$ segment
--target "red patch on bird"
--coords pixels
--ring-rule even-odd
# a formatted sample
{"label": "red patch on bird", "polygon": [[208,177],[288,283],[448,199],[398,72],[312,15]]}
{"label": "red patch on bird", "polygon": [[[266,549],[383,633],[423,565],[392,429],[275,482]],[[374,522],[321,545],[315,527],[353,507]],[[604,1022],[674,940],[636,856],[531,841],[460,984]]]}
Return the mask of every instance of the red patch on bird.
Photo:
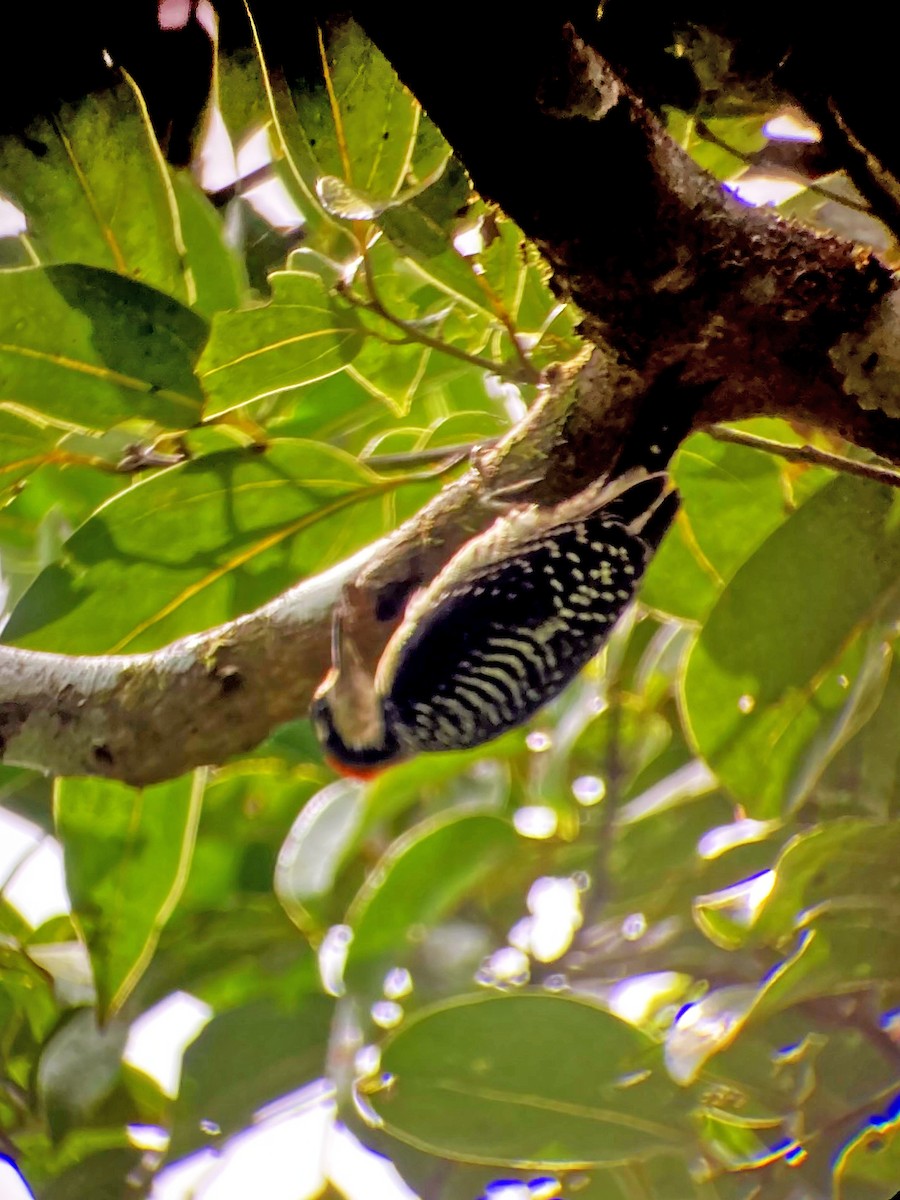
{"label": "red patch on bird", "polygon": [[326,755],[325,762],[337,773],[345,777],[368,781],[380,774],[385,769],[382,765],[368,767],[348,765]]}

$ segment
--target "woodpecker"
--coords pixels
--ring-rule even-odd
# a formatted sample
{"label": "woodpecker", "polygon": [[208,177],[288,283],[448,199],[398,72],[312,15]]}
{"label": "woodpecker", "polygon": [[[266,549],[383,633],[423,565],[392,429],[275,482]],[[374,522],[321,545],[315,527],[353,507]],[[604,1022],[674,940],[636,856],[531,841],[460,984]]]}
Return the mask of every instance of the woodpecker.
{"label": "woodpecker", "polygon": [[518,726],[557,696],[604,644],[621,614],[634,596],[644,570],[677,512],[678,498],[665,473],[637,467],[610,481],[599,481],[572,498],[552,506],[527,505],[514,507],[463,546],[426,588],[413,597],[379,661],[373,680],[336,622],[332,671],[315,696],[310,715],[327,757],[340,772],[364,778],[401,759],[424,752],[466,749],[485,743]]}

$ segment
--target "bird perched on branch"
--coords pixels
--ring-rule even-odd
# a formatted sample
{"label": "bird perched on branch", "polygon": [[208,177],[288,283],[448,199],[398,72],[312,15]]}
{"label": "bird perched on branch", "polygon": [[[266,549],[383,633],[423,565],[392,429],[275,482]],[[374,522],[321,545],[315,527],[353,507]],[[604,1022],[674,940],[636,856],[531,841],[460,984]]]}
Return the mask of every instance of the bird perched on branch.
{"label": "bird perched on branch", "polygon": [[[598,481],[573,497],[552,506],[515,505],[484,532],[463,545],[428,586],[413,597],[379,661],[374,679],[336,617],[333,648],[333,669],[317,693],[310,713],[328,760],[342,773],[365,777],[394,762],[422,752],[467,749],[482,744],[523,723],[558,694],[602,647],[620,616],[634,596],[643,573],[677,512],[678,498],[665,473],[634,466],[610,481]],[[652,445],[653,454],[663,458],[662,446]]]}

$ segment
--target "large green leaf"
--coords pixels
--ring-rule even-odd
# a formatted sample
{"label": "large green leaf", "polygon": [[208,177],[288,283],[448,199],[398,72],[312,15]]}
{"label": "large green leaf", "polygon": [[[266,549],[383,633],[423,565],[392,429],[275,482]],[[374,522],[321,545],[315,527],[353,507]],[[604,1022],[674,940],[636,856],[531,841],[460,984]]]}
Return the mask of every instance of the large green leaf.
{"label": "large green leaf", "polygon": [[382,1052],[382,1069],[394,1080],[391,1088],[368,1097],[388,1132],[403,1141],[447,1158],[515,1167],[579,1167],[640,1161],[685,1145],[691,1138],[684,1121],[689,1101],[664,1075],[659,1047],[640,1031],[588,1001],[533,992],[506,996],[465,997],[421,1011],[388,1038]]}
{"label": "large green leaf", "polygon": [[276,272],[271,276],[272,302],[260,307],[220,313],[214,318],[211,337],[199,363],[199,372],[209,399],[206,408],[207,416],[220,414],[262,397],[271,395],[333,375],[351,362],[362,345],[362,331],[355,310],[331,294],[319,277],[307,272]]}
{"label": "large green leaf", "polygon": [[[864,644],[854,642],[889,598],[900,574],[900,533],[890,489],[858,479],[842,478],[822,489],[796,511],[740,569],[723,592],[700,633],[689,660],[684,683],[684,711],[699,750],[723,782],[756,818],[778,815],[800,801],[840,743],[842,728],[848,737],[860,713],[870,712],[886,678],[886,660],[876,644],[866,660]],[[864,667],[859,690],[848,692],[849,680]]]}
{"label": "large green leaf", "polygon": [[141,96],[127,76],[115,87],[88,95],[76,105],[63,105],[51,119],[38,118],[21,137],[7,136],[0,141],[0,185],[26,213],[29,243],[43,264],[73,262],[106,268],[159,289],[189,304],[193,299],[191,279],[186,270],[178,213],[166,164],[159,149]]}
{"label": "large green leaf", "polygon": [[192,371],[207,331],[202,319],[173,299],[141,283],[101,269],[76,264],[0,272],[0,392],[4,400],[72,425],[101,430],[135,416],[179,430],[199,419],[202,394]]}
{"label": "large green leaf", "polygon": [[[683,501],[679,517],[647,571],[640,593],[645,603],[683,619],[702,621],[738,568],[789,515],[781,464],[774,457],[746,447],[721,442],[705,434],[695,434],[684,443],[673,460],[672,471]],[[783,441],[790,430],[777,429]],[[818,472],[824,482],[826,472]]]}
{"label": "large green leaf", "polygon": [[323,1073],[333,1003],[324,996],[309,995],[292,1004],[290,1012],[265,999],[215,1016],[185,1053],[180,1090],[174,1112],[169,1157],[174,1159],[210,1142],[202,1129],[214,1128],[217,1136],[226,1137],[245,1128],[260,1107],[317,1079]]}
{"label": "large green leaf", "polygon": [[222,451],[161,472],[120,494],[100,509],[66,541],[61,561],[46,568],[17,604],[4,631],[6,640],[28,647],[88,654],[154,648],[186,633],[206,629],[257,607],[289,586],[380,536],[386,525],[383,497],[403,482],[382,480],[344,454],[310,442],[276,441],[261,452],[244,449]]}
{"label": "large green leaf", "polygon": [[353,20],[333,26],[326,51],[329,92],[322,85],[314,91],[295,92],[296,114],[307,139],[314,148],[320,175],[336,176],[366,193],[382,199],[391,197],[400,189],[407,172],[419,122],[420,108],[413,97],[399,82],[393,68]]}
{"label": "large green leaf", "polygon": [[145,789],[134,789],[114,781],[92,778],[61,779],[57,784],[55,803],[56,824],[65,859],[67,884],[74,915],[91,955],[100,1013],[104,1017],[117,1011],[129,996],[150,961],[161,931],[183,890],[192,856],[206,773],[199,773]]}
{"label": "large green leaf", "polygon": [[513,857],[521,844],[511,824],[501,817],[479,812],[451,811],[421,822],[393,844],[375,867],[348,910],[346,921],[353,931],[345,974],[350,987],[362,986],[380,978],[387,960],[401,962],[409,953],[408,935],[411,928],[432,925],[455,908],[479,885]]}
{"label": "large green leaf", "polygon": [[305,243],[338,260],[350,259],[357,250],[351,231],[323,210],[315,192],[315,183],[322,173],[316,160],[314,150],[299,123],[291,92],[281,72],[269,75],[259,48],[256,44],[255,49],[219,57],[217,65],[219,103],[224,120],[235,145],[261,130],[266,130],[274,177],[286,188],[303,217],[303,235]]}
{"label": "large green leaf", "polygon": [[[303,214],[306,244],[342,260],[354,254],[354,241],[349,229],[327,211],[342,212],[344,207],[334,197],[361,197],[366,209],[378,209],[438,173],[449,152],[445,142],[398,79],[386,59],[351,19],[332,23],[325,37],[326,54],[321,77],[287,82],[281,74],[270,74],[260,54],[230,56],[219,64],[219,94],[223,117],[236,141],[253,129],[267,126],[276,172]],[[316,192],[325,197],[326,209]],[[315,54],[312,38],[308,48]]]}

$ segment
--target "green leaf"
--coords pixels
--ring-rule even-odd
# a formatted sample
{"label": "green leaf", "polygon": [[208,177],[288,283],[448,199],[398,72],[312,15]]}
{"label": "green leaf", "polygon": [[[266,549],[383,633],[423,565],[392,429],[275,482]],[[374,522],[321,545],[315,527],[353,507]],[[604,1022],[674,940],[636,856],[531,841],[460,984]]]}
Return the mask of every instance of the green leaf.
{"label": "green leaf", "polygon": [[124,1050],[128,1029],[124,1023],[115,1022],[105,1028],[99,1028],[96,1013],[91,1008],[80,1008],[69,1013],[42,1049],[36,1076],[37,1090],[54,1140],[59,1141],[71,1130],[90,1123],[121,1083],[122,1075],[121,1057]]}
{"label": "green leaf", "polygon": [[61,561],[44,569],[16,606],[3,633],[6,640],[29,648],[62,649],[69,653],[98,653],[152,649],[187,633],[210,628],[264,603],[293,583],[320,570],[381,535],[389,518],[382,499],[404,481],[383,481],[342,453],[305,441],[275,441],[262,452],[244,449],[222,451],[163,471],[126,490],[91,516],[66,542]]}
{"label": "green leaf", "polygon": [[725,585],[744,561],[783,523],[789,513],[780,463],[772,456],[697,433],[686,441],[673,459],[672,471],[683,501],[679,517],[650,566],[643,581],[641,595],[645,604],[685,620],[704,620]]}
{"label": "green leaf", "polygon": [[0,496],[12,489],[17,483],[50,459],[53,448],[66,430],[48,422],[38,414],[22,409],[11,410],[0,406]]}
{"label": "green leaf", "polygon": [[400,416],[408,413],[426,367],[431,350],[414,341],[405,345],[394,345],[369,335],[348,372],[368,391],[378,399],[387,404],[394,414]]}
{"label": "green leaf", "polygon": [[753,939],[771,942],[782,941],[796,929],[802,914],[818,910],[871,910],[893,906],[898,880],[897,864],[900,859],[900,828],[894,823],[848,818],[822,823],[807,832],[795,836],[786,846],[775,863],[772,887],[752,926]]}
{"label": "green leaf", "polygon": [[133,82],[125,76],[118,86],[89,94],[76,105],[62,105],[51,119],[37,119],[22,136],[6,136],[0,143],[0,184],[27,215],[29,241],[39,260],[46,265],[67,262],[105,268],[152,286],[186,303],[192,303],[191,286],[185,267],[178,214],[165,162],[154,135],[144,103]]}
{"label": "green leaf", "polygon": [[313,91],[295,93],[297,116],[307,139],[314,147],[320,175],[344,176],[345,182],[375,197],[386,198],[393,196],[403,185],[418,130],[420,108],[411,94],[400,84],[392,67],[355,21],[348,20],[331,28],[326,54],[332,102],[322,87]]}
{"label": "green leaf", "polygon": [[228,1137],[248,1126],[254,1113],[264,1105],[317,1079],[324,1069],[333,1002],[324,997],[310,995],[293,1004],[291,1011],[284,1011],[270,1001],[263,1000],[217,1015],[185,1052],[179,1096],[174,1109],[169,1158],[174,1160],[209,1142],[200,1125],[209,1122],[218,1130],[217,1136]]}
{"label": "green leaf", "polygon": [[888,895],[868,909],[857,912],[828,911],[810,915],[810,928],[804,931],[798,950],[768,979],[763,1000],[759,1006],[759,1015],[764,1016],[819,997],[831,997],[868,990],[880,983],[897,984],[900,958],[900,920]]}
{"label": "green leaf", "polygon": [[[3,936],[0,940],[0,1016],[6,1041],[4,1045],[12,1046],[19,1040],[18,1053],[25,1051],[32,1057],[59,1017],[59,1007],[54,994],[52,978],[32,960],[27,950],[15,935],[9,937],[8,928],[11,923],[24,924],[12,908],[4,904]],[[24,939],[27,931],[21,930]]]}
{"label": "green leaf", "polygon": [[75,918],[91,955],[100,1014],[103,1019],[119,1010],[136,985],[152,957],[162,929],[184,888],[193,850],[206,773],[202,772],[144,789],[134,789],[113,781],[94,778],[61,779],[57,782],[55,801],[57,832],[63,847],[67,884]]}
{"label": "green leaf", "polygon": [[687,1100],[664,1076],[659,1048],[643,1033],[588,1001],[536,993],[501,996],[465,997],[421,1011],[387,1038],[380,1063],[394,1085],[368,1097],[386,1131],[398,1139],[446,1158],[520,1168],[570,1168],[642,1161],[691,1139],[684,1122]]}
{"label": "green leaf", "polygon": [[[697,131],[695,118],[671,109],[669,131],[698,164],[718,179],[728,179],[746,168],[748,156],[762,149],[768,143],[762,127],[767,116],[756,113],[749,116],[710,117],[705,123],[715,140]],[[729,153],[731,148],[737,153]]]}
{"label": "green leaf", "polygon": [[900,665],[895,654],[891,656],[888,676],[877,708],[845,747],[839,751],[817,789],[817,796],[825,802],[832,798],[851,805],[856,814],[888,818],[900,812],[900,740],[897,736],[897,713],[900,709]]}
{"label": "green leaf", "polygon": [[262,58],[261,49],[254,37],[254,49],[217,57],[217,90],[221,112],[234,143],[238,144],[251,134],[266,128],[274,175],[285,188],[303,216],[303,233],[306,244],[340,259],[352,257],[357,250],[351,232],[322,209],[315,192],[316,181],[322,173],[309,140],[299,123],[293,98],[281,72],[270,75]]}
{"label": "green leaf", "polygon": [[869,990],[878,982],[896,982],[900,932],[900,920],[896,914],[885,915],[886,904],[841,911],[842,898],[836,898],[834,911],[826,901],[823,911],[807,918],[813,927],[805,929],[793,953],[766,974],[759,986],[740,984],[714,989],[679,1014],[666,1039],[666,1063],[672,1077],[682,1086],[694,1081],[707,1060],[731,1046],[746,1027],[759,1024],[792,1007],[809,1001]]}
{"label": "green leaf", "polygon": [[[684,711],[700,753],[752,816],[765,818],[782,814],[800,801],[841,742],[837,727],[854,728],[856,702],[866,708],[873,700],[867,685],[848,698],[847,683],[864,661],[862,644],[852,642],[877,615],[900,574],[900,537],[890,490],[859,479],[841,478],[817,493],[774,533],[740,570],[722,593],[699,636],[688,663],[684,685]],[[874,646],[873,688],[886,680],[884,656]]]}
{"label": "green leaf", "polygon": [[317,928],[317,908],[328,896],[334,886],[338,873],[361,829],[365,813],[365,789],[360,782],[348,779],[336,781],[310,799],[297,818],[279,853],[274,882],[275,892],[288,915],[303,932],[309,935]]}
{"label": "green leaf", "polygon": [[780,1004],[795,1002],[794,995],[836,994],[869,985],[877,979],[895,980],[900,923],[894,899],[899,876],[894,866],[899,843],[893,826],[882,822],[845,818],[821,824],[789,840],[772,869],[724,890],[696,897],[693,916],[702,932],[716,944],[730,950],[762,943],[781,949],[802,932],[804,941],[772,995]]}
{"label": "green leaf", "polygon": [[[420,262],[427,262],[444,254],[452,242],[453,233],[460,222],[460,213],[464,211],[472,196],[471,184],[461,163],[455,158],[451,157],[443,173],[429,188],[395,208],[385,211],[378,223],[391,241],[403,252]],[[458,254],[457,258],[464,265],[471,281],[471,266]]]}
{"label": "green leaf", "polygon": [[834,1160],[833,1167],[836,1192],[843,1200],[880,1200],[891,1192],[900,1176],[900,1104],[896,1098],[877,1112],[872,1112],[859,1130],[844,1143]]}
{"label": "green leaf", "polygon": [[226,240],[223,217],[206,196],[189,169],[175,172],[172,182],[179,211],[185,246],[186,263],[190,270],[196,295],[192,306],[209,319],[222,310],[237,308],[245,297],[249,287],[245,262]]}
{"label": "green leaf", "polygon": [[177,430],[199,419],[202,395],[192,369],[206,334],[205,322],[178,302],[145,285],[104,270],[86,266],[66,265],[0,272],[0,392],[5,400],[62,423],[98,430],[137,416]]}
{"label": "green leaf", "polygon": [[263,306],[218,314],[213,320],[212,332],[199,364],[199,372],[208,397],[206,416],[216,416],[254,400],[321,379],[340,371],[352,361],[362,344],[362,332],[356,311],[330,294],[320,278],[310,272],[277,272],[270,276],[273,294],[271,302]]}
{"label": "green leaf", "polygon": [[[489,245],[474,258],[484,272],[480,277],[491,311],[505,313],[524,340],[526,348],[531,340],[540,335],[547,336],[547,344],[542,347],[547,361],[573,358],[585,344],[574,332],[576,318],[570,310],[567,321],[558,319],[561,301],[549,289],[550,270],[535,246],[526,239],[521,229],[507,217],[495,216],[490,224],[494,235]],[[552,317],[554,329],[552,337],[547,330]]]}
{"label": "green leaf", "polygon": [[409,953],[408,935],[413,926],[432,925],[452,911],[484,881],[522,849],[512,826],[505,819],[484,813],[451,811],[421,822],[392,845],[369,876],[347,912],[346,923],[354,930],[344,974],[351,989],[379,977],[386,957],[398,962]]}
{"label": "green leaf", "polygon": [[372,433],[392,424],[390,410],[383,400],[377,400],[348,370],[316,382],[313,390],[297,388],[263,400],[246,410],[252,419],[264,422],[274,436],[310,438],[359,453],[366,447]]}
{"label": "green leaf", "polygon": [[[408,322],[413,331],[407,337],[389,322],[375,313],[366,311],[360,318],[368,336],[347,372],[372,394],[388,404],[395,414],[405,414],[416,397],[427,393],[432,379],[442,364],[454,361],[416,341],[415,331],[419,329],[426,335],[441,340],[451,309],[447,294],[423,278],[408,260],[404,259],[387,239],[382,238],[367,251],[365,276],[356,280],[359,292],[373,295],[391,316]],[[469,349],[480,350],[487,324],[485,320],[473,321],[467,313],[466,333],[476,337]],[[472,366],[469,372],[476,378],[483,379],[483,371]],[[292,256],[291,263],[300,258],[298,254]],[[472,282],[471,268],[466,264]]]}
{"label": "green leaf", "polygon": [[92,1200],[121,1200],[125,1183],[131,1172],[140,1165],[144,1152],[129,1148],[120,1148],[103,1151],[79,1162],[48,1183],[40,1192],[40,1200],[84,1200],[87,1196]]}

